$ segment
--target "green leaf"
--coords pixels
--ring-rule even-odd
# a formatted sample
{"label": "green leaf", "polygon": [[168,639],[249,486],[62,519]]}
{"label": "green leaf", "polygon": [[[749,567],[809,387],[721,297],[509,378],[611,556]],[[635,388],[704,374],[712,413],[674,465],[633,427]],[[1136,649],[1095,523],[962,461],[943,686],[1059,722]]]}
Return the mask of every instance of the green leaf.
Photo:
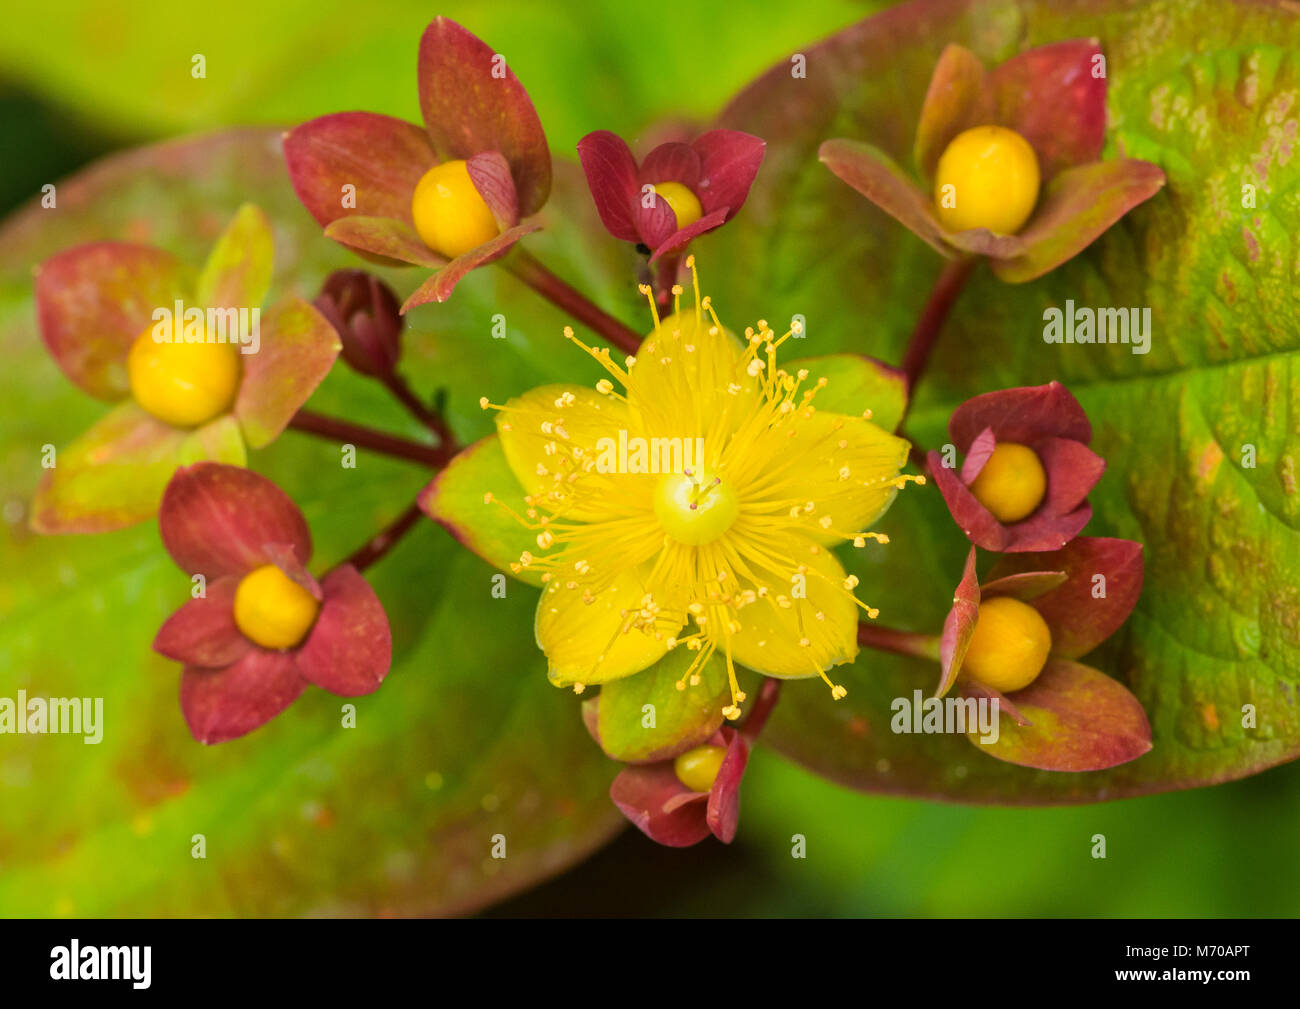
{"label": "green leaf", "polygon": [[895,431],[905,412],[907,397],[906,379],[900,371],[870,357],[847,353],[804,358],[782,363],[781,367],[792,374],[806,368],[811,375],[803,388],[811,388],[819,378],[826,378],[829,384],[817,394],[814,402],[818,409],[857,416],[867,409],[871,411],[870,419],[878,426],[889,432]]}
{"label": "green leaf", "polygon": [[[508,464],[499,437],[492,435],[473,444],[458,454],[420,495],[421,507],[429,517],[440,523],[463,545],[496,567],[531,585],[542,586],[541,572],[527,569],[512,572],[509,565],[517,563],[523,551],[538,550],[534,535],[504,507],[522,517],[528,507],[523,491]],[[484,500],[489,493],[495,499],[490,503]]]}
{"label": "green leaf", "polygon": [[[582,727],[578,698],[551,686],[531,631],[537,591],[512,583],[506,598],[493,598],[491,569],[427,521],[367,574],[389,614],[394,640],[394,667],[379,692],[344,700],[312,688],[267,727],[241,740],[206,748],[189,737],[177,703],[180,667],[150,651],[161,621],[190,597],[189,580],[167,559],[153,522],[108,535],[45,537],[28,531],[29,501],[42,476],[42,445],[66,446],[106,411],[61,374],[36,334],[30,267],[50,254],[92,238],[141,238],[198,264],[239,204],[254,198],[275,224],[278,249],[271,300],[312,296],[332,268],[364,265],[324,237],[293,196],[278,150],[278,129],[229,132],[121,154],[60,185],[57,210],[31,205],[0,230],[0,401],[0,493],[9,520],[0,527],[0,663],[7,695],[103,698],[103,742],[88,746],[75,736],[5,736],[9,775],[0,814],[0,907],[18,916],[457,914],[493,902],[584,857],[624,825],[607,796],[615,767]],[[502,274],[480,270],[466,278],[451,302],[409,314],[403,369],[422,396],[447,387],[451,423],[464,442],[491,432],[478,395],[501,401],[535,384],[578,376],[588,364],[560,335],[565,318]],[[317,574],[341,560],[402,511],[431,477],[423,468],[360,451],[355,469],[341,467],[340,447],[290,430],[248,460],[292,494],[311,524]],[[561,218],[534,250],[568,280],[621,311],[611,274],[588,253],[586,190],[569,166],[558,178],[552,202]],[[416,439],[428,436],[378,384],[336,367],[313,396],[310,407]],[[419,270],[381,272],[405,296],[424,278]],[[492,340],[489,320],[502,304],[510,305],[506,340]],[[50,802],[49,782],[78,797],[76,803]],[[489,857],[495,834],[508,838],[507,859]],[[190,857],[195,834],[206,839],[207,860]],[[356,728],[343,727],[344,702],[356,705]]]}
{"label": "green leaf", "polygon": [[731,703],[725,659],[716,653],[697,670],[700,683],[678,690],[676,685],[700,654],[680,645],[654,665],[638,674],[606,684],[601,688],[598,705],[597,733],[602,749],[613,759],[627,763],[643,763],[666,759],[705,742],[723,723],[722,708]]}
{"label": "green leaf", "polygon": [[[833,706],[815,686],[790,684],[763,738],[818,772],[865,790],[977,801],[1032,803],[1085,801],[1202,785],[1247,775],[1300,755],[1300,711],[1294,703],[1294,670],[1300,663],[1294,586],[1300,582],[1300,436],[1293,422],[1300,330],[1293,297],[1291,236],[1300,230],[1300,161],[1291,154],[1295,94],[1300,85],[1300,24],[1274,8],[1197,0],[1171,5],[936,2],[897,7],[806,50],[823,86],[806,88],[778,64],[724,111],[721,124],[765,136],[769,154],[741,216],[696,250],[702,275],[716,303],[775,318],[806,316],[809,354],[854,351],[897,362],[943,261],[813,159],[820,142],[838,136],[875,145],[896,161],[907,160],[930,74],[946,43],[968,44],[989,67],[1025,48],[1073,37],[1098,36],[1107,61],[1110,126],[1105,156],[1149,159],[1165,171],[1168,185],[1074,259],[1032,283],[1008,286],[980,268],[956,303],[917,392],[905,433],[923,449],[943,446],[950,412],[967,397],[996,389],[1060,379],[1088,409],[1108,471],[1090,498],[1096,513],[1086,534],[1132,538],[1145,544],[1146,586],[1129,623],[1088,661],[1130,687],[1151,717],[1154,749],[1140,759],[1101,773],[1059,774],[1013,767],[975,755],[960,738],[892,735],[887,728],[891,700],[935,681],[927,662],[865,651],[843,677],[850,696]],[[884,625],[934,633],[941,625],[968,546],[932,487],[905,489],[880,525],[892,544],[859,552],[848,562]],[[1046,310],[1074,306],[1151,309],[1150,353],[1136,355],[1130,345],[1046,344],[1042,338]]]}

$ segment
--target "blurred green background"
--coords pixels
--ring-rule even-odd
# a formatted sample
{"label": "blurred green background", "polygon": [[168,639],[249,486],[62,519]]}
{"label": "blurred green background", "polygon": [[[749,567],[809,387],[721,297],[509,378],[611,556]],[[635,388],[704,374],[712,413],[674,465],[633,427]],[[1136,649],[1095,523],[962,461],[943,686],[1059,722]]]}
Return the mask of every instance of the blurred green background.
{"label": "blurred green background", "polygon": [[[369,109],[417,119],[412,43],[434,12],[450,15],[507,53],[540,110],[556,157],[570,157],[576,140],[589,129],[605,127],[633,137],[665,118],[707,119],[741,86],[775,60],[885,5],[821,0],[779,5],[755,0],[664,8],[657,17],[632,12],[621,0],[584,0],[583,4],[476,3],[226,2],[216,17],[206,5],[141,0],[130,5],[92,0],[8,9],[0,39],[0,212],[29,200],[42,183],[71,172],[102,153],[184,133],[247,123],[289,123],[344,108]],[[859,795],[826,782],[759,750],[746,777],[740,835],[730,848],[711,842],[683,852],[661,849],[630,830],[590,860],[487,914],[1234,916],[1296,914],[1300,877],[1294,842],[1300,822],[1300,766],[1282,767],[1241,782],[1190,792],[1069,809],[972,808]],[[191,88],[171,84],[196,52],[205,55],[210,77]],[[1091,858],[1094,834],[1106,836],[1107,859]],[[807,858],[791,858],[792,835],[806,837]]]}

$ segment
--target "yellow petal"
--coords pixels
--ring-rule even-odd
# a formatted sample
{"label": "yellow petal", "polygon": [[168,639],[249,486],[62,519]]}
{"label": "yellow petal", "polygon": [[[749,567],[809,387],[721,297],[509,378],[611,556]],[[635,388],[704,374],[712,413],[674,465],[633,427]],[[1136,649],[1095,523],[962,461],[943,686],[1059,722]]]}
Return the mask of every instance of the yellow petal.
{"label": "yellow petal", "polygon": [[[782,678],[806,678],[856,658],[859,608],[843,585],[847,574],[832,552],[797,534],[787,534],[767,541],[771,554],[788,559],[789,571],[774,561],[759,569],[761,561],[753,555],[756,546],[733,540],[737,558],[732,565],[744,589],[764,584],[771,586],[765,595],[739,609],[735,618],[742,628],[729,636],[729,645],[734,661],[762,674]],[[807,567],[801,575],[797,568],[802,565]]]}
{"label": "yellow petal", "polygon": [[[507,402],[497,416],[497,427],[509,466],[536,507],[584,522],[652,511],[653,482],[646,476],[598,473],[593,467],[607,438],[617,445],[620,429],[635,433],[627,405],[582,385],[555,384],[538,387]],[[584,473],[582,469],[589,460],[593,469]]]}
{"label": "yellow petal", "polygon": [[662,619],[645,628],[629,626],[639,613],[648,590],[642,571],[624,570],[606,589],[588,594],[584,587],[569,588],[559,579],[552,580],[543,590],[536,613],[535,628],[537,642],[547,656],[550,681],[561,687],[575,683],[598,684],[629,676],[650,666],[667,652],[666,640],[680,630],[680,622]]}
{"label": "yellow petal", "polygon": [[882,516],[899,492],[894,480],[907,460],[910,444],[863,418],[814,410],[809,416],[805,407],[800,416],[774,427],[742,462],[743,472],[734,475],[745,513],[773,523],[782,528],[796,528],[820,544],[838,544],[854,534],[866,530]]}
{"label": "yellow petal", "polygon": [[740,367],[745,348],[733,334],[715,326],[709,313],[698,314],[692,309],[666,317],[656,331],[647,336],[638,349],[630,375],[628,398],[631,410],[647,433],[655,436],[688,438],[713,436],[720,444],[721,436],[731,433],[753,410],[758,384]]}

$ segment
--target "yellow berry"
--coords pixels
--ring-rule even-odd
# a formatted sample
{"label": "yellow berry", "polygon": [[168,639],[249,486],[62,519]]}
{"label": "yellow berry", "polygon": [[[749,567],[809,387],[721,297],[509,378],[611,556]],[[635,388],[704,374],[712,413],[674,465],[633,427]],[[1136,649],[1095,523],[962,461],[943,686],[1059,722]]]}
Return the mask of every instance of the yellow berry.
{"label": "yellow berry", "polygon": [[689,474],[671,474],[663,476],[656,487],[654,502],[655,513],[662,528],[673,539],[690,547],[710,543],[722,536],[734,523],[740,512],[739,499],[734,488],[707,470],[697,470]]}
{"label": "yellow berry", "polygon": [[985,228],[997,234],[1014,235],[1026,222],[1034,209],[1039,191],[1040,177],[1036,155],[1030,144],[1015,131],[997,126],[981,126],[964,131],[952,140],[939,159],[936,171],[934,196],[937,212],[943,225],[951,231]]}
{"label": "yellow berry", "polygon": [[970,486],[971,493],[1001,523],[1013,523],[1025,518],[1039,506],[1046,492],[1046,474],[1038,455],[1031,449],[1018,443],[1002,442],[996,445],[994,451]]}
{"label": "yellow berry", "polygon": [[1004,693],[1018,690],[1030,684],[1041,672],[1051,648],[1051,633],[1042,616],[1031,606],[1014,598],[998,596],[984,601],[979,606],[977,623],[962,665],[962,674]]}
{"label": "yellow berry", "polygon": [[244,577],[237,588],[234,605],[234,618],[239,630],[256,644],[269,649],[292,648],[302,640],[316,619],[319,603],[308,590],[292,580],[272,563],[256,569]]}
{"label": "yellow berry", "polygon": [[703,213],[702,207],[694,192],[683,184],[671,181],[655,184],[656,195],[666,201],[674,213],[679,229],[686,227],[700,219]]}
{"label": "yellow berry", "polygon": [[412,214],[416,230],[422,240],[434,251],[449,258],[455,258],[497,236],[500,230],[491,211],[471,180],[465,160],[454,160],[432,167],[418,182],[412,198]]}
{"label": "yellow berry", "polygon": [[235,399],[241,375],[240,353],[233,344],[213,342],[159,342],[155,340],[152,325],[135,339],[127,358],[128,380],[133,397],[142,408],[160,420],[177,427],[189,427],[203,424],[229,409]]}
{"label": "yellow berry", "polygon": [[727,752],[725,747],[717,745],[702,745],[679,755],[674,759],[674,770],[679,781],[694,792],[709,792],[712,788]]}

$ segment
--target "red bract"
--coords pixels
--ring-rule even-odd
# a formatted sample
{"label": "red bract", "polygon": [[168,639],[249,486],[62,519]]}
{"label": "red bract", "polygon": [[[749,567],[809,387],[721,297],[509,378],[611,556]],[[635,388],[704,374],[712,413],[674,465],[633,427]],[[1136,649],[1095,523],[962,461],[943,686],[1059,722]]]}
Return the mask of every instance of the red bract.
{"label": "red bract", "polygon": [[[668,253],[680,251],[695,237],[720,226],[740,211],[764,156],[765,141],[740,131],[717,129],[703,134],[691,143],[669,142],[652,149],[639,166],[625,141],[610,131],[588,133],[578,144],[578,151],[593,199],[604,226],[615,238],[645,244],[651,251],[652,261]],[[679,227],[677,217],[667,200],[656,197],[652,187],[668,182],[678,183],[690,190],[701,205],[702,217],[685,227]]]}
{"label": "red bract", "polygon": [[[419,44],[418,89],[424,129],[388,116],[364,112],[337,113],[309,121],[286,134],[283,146],[291,180],[300,199],[333,240],[378,260],[429,267],[437,270],[407,301],[402,310],[432,301],[445,301],[468,270],[500,258],[518,239],[540,227],[518,223],[541,208],[551,191],[551,161],[545,135],[530,98],[501,55],[459,25],[441,16],[428,25]],[[501,232],[492,239],[450,260],[429,248],[416,233],[411,206],[416,183],[436,163],[465,159],[475,189],[487,204]]]}
{"label": "red bract", "polygon": [[616,806],[634,825],[654,841],[670,847],[686,847],[701,842],[711,833],[721,841],[728,844],[735,836],[739,814],[739,788],[747,763],[751,746],[774,707],[779,696],[780,680],[765,678],[747,719],[739,730],[724,725],[705,744],[725,747],[727,752],[710,792],[695,792],[682,783],[675,772],[673,759],[625,767],[611,784],[610,795]]}
{"label": "red bract", "polygon": [[1104,146],[1106,115],[1106,78],[1095,73],[1101,53],[1096,39],[1076,39],[1030,49],[987,72],[973,52],[955,43],[945,48],[934,71],[919,119],[913,154],[923,185],[930,186],[939,158],[951,140],[966,129],[986,125],[1004,126],[1020,134],[1035,151],[1043,184],[1035,211],[1018,234],[996,234],[983,227],[951,232],[937,218],[930,195],[886,152],[855,139],[832,139],[820,145],[819,158],[835,174],[945,256],[975,254],[988,257],[992,272],[1007,282],[1031,281],[1080,253],[1132,208],[1153,196],[1164,184],[1164,174],[1157,165],[1134,159],[1099,160]]}
{"label": "red bract", "polygon": [[[1090,421],[1077,400],[1057,381],[1042,386],[1013,388],[976,396],[958,407],[949,421],[949,433],[957,450],[965,456],[960,471],[945,466],[939,452],[928,452],[929,469],[953,516],[971,542],[985,549],[1007,553],[1058,549],[1079,533],[1091,518],[1091,506],[1084,500],[1104,472],[1106,462],[1086,447],[1092,436]],[[1039,507],[1022,521],[1003,525],[969,490],[999,442],[1017,443],[1035,451],[1047,475],[1046,493]]]}
{"label": "red bract", "polygon": [[[941,676],[936,696],[943,697],[955,684],[962,697],[993,699],[1014,724],[1000,726],[999,739],[991,745],[972,740],[983,752],[1012,763],[1055,771],[1099,770],[1135,759],[1151,749],[1151,729],[1140,701],[1118,681],[1077,660],[1109,638],[1127,619],[1140,595],[1144,569],[1141,543],[1121,539],[1080,537],[1058,552],[1001,557],[982,584],[977,580],[973,546],[944,627],[940,648]],[[979,621],[980,602],[999,596],[1010,596],[1036,609],[1052,635],[1047,664],[1029,686],[1005,694],[962,673],[963,662]]]}
{"label": "red bract", "polygon": [[[237,738],[264,724],[294,701],[308,683],[345,697],[374,692],[387,674],[391,659],[391,633],[382,604],[360,573],[349,563],[332,569],[319,582],[304,568],[312,553],[311,537],[303,515],[284,492],[266,478],[242,468],[207,462],[179,469],[165,491],[159,518],[162,541],[173,559],[186,573],[205,577],[205,595],[186,603],[164,623],[153,644],[155,651],[185,664],[180,691],[181,708],[195,740],[209,744]],[[235,624],[234,601],[239,582],[252,571],[272,563],[319,601],[315,623],[295,648],[267,649],[247,638]]]}

